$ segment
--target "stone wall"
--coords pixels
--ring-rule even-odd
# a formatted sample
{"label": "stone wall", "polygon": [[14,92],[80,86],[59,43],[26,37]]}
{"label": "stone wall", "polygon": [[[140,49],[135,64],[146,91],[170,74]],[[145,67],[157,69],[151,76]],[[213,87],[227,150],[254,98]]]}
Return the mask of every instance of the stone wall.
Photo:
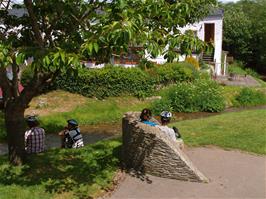
{"label": "stone wall", "polygon": [[124,165],[128,168],[133,168],[136,170],[149,174],[161,177],[181,180],[199,182],[208,182],[208,179],[200,172],[196,168],[185,154],[182,149],[181,145],[176,142],[168,137],[165,133],[160,131],[160,129],[145,124],[138,121],[140,113],[133,112],[129,112],[124,115],[122,123],[123,137],[123,147],[122,151],[123,161]]}

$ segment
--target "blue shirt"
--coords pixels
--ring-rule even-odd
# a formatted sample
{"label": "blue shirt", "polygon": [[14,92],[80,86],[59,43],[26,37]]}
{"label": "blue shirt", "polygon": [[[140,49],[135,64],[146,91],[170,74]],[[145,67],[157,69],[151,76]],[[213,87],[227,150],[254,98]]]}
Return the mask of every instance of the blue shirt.
{"label": "blue shirt", "polygon": [[153,122],[149,121],[142,121],[143,123],[151,126],[156,126],[157,124]]}

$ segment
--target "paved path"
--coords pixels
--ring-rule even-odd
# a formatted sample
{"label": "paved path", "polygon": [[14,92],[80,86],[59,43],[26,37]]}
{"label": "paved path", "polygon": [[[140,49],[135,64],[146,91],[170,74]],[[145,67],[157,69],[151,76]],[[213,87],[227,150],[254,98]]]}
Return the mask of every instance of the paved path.
{"label": "paved path", "polygon": [[210,148],[198,148],[186,149],[187,154],[195,165],[210,179],[210,183],[200,183],[186,182],[150,176],[145,180],[127,175],[125,179],[111,195],[109,198],[111,199],[124,198],[122,199],[131,198],[158,198],[162,199],[167,198],[178,198],[186,199],[190,198],[197,199],[214,198],[239,199],[266,198],[266,156],[258,156],[236,151],[227,151],[212,147]]}

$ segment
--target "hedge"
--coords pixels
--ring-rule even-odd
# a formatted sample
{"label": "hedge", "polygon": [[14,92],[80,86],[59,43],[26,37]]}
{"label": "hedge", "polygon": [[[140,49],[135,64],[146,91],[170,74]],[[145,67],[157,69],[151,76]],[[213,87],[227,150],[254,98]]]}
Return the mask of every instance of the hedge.
{"label": "hedge", "polygon": [[[62,89],[74,93],[78,93],[88,97],[95,97],[102,99],[111,96],[119,96],[124,94],[136,96],[140,98],[151,95],[155,89],[157,85],[165,85],[185,81],[193,81],[198,75],[198,73],[192,65],[187,63],[167,63],[167,64],[155,66],[147,71],[138,67],[130,68],[126,68],[122,66],[113,66],[109,65],[106,67],[99,69],[92,69],[82,68],[78,70],[78,73],[72,75],[65,73],[58,76],[53,86],[48,89]],[[32,78],[32,73],[29,67],[28,69],[24,70],[21,79],[23,86]]]}

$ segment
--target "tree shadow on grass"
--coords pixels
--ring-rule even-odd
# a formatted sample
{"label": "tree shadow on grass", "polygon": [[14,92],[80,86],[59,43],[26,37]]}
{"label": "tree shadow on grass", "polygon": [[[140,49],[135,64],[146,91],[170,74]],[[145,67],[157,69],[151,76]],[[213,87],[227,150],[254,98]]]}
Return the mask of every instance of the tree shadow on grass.
{"label": "tree shadow on grass", "polygon": [[58,149],[50,150],[44,153],[35,155],[30,155],[28,158],[28,163],[21,167],[12,167],[6,163],[6,159],[2,157],[0,159],[0,184],[5,185],[9,185],[13,184],[23,186],[31,186],[36,185],[43,186],[47,192],[54,193],[68,192],[71,191],[80,197],[87,196],[97,189],[99,190],[108,187],[112,181],[115,172],[119,166],[120,144],[122,143],[117,140],[102,141],[92,145],[88,145],[83,148],[77,149]]}

